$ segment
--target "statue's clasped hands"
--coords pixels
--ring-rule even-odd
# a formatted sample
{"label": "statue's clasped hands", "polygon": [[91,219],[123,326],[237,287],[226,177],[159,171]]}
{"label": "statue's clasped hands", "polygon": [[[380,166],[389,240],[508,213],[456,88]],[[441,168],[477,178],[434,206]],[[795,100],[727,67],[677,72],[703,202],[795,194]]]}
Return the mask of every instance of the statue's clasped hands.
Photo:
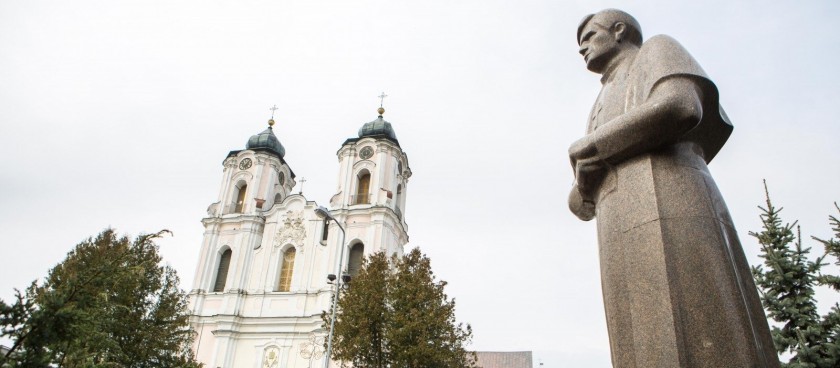
{"label": "statue's clasped hands", "polygon": [[575,175],[578,189],[584,197],[596,188],[603,176],[604,164],[598,155],[593,134],[588,134],[573,143],[569,149],[569,154],[572,165],[575,171]]}
{"label": "statue's clasped hands", "polygon": [[591,220],[595,215],[595,203],[594,194],[604,176],[605,163],[598,156],[597,148],[595,144],[594,135],[589,134],[574,142],[570,147],[569,152],[570,160],[575,172],[576,184],[570,193],[569,204],[573,213],[583,220]]}

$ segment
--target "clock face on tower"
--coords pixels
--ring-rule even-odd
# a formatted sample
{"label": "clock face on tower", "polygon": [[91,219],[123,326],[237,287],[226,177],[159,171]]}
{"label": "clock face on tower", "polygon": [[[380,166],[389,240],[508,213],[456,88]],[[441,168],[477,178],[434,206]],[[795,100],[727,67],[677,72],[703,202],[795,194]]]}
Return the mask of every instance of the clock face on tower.
{"label": "clock face on tower", "polygon": [[252,160],[249,158],[245,158],[240,162],[239,167],[241,170],[245,170],[251,167],[252,165]]}
{"label": "clock face on tower", "polygon": [[365,146],[367,147],[362,148],[360,152],[360,158],[365,159],[369,159],[373,154],[373,149],[369,146]]}

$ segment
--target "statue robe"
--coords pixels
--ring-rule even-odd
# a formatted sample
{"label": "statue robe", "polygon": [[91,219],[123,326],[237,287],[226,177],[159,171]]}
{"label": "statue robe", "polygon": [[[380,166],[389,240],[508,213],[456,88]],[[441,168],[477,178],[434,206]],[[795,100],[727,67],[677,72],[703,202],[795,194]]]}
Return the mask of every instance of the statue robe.
{"label": "statue robe", "polygon": [[[605,83],[591,114],[587,134],[594,134],[599,158],[608,164],[607,173],[594,195],[598,233],[602,286],[613,364],[615,368],[731,367],[779,367],[763,309],[733,223],[723,200],[706,166],[723,145],[733,129],[719,105],[717,88],[697,63],[676,41],[666,36],[656,36],[647,41],[632,60],[625,60]],[[699,124],[678,140],[627,158],[613,156],[658,135],[656,128],[610,126],[612,119],[644,103],[657,84],[669,78],[689,78],[702,90],[703,116]]]}

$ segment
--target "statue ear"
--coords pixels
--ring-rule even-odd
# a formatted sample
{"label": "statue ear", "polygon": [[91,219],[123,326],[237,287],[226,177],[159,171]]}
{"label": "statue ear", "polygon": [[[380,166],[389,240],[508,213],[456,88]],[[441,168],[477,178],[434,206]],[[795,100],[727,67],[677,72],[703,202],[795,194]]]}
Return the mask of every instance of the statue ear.
{"label": "statue ear", "polygon": [[612,29],[616,42],[620,43],[622,41],[624,34],[625,36],[626,27],[625,23],[621,22],[617,22],[613,25]]}

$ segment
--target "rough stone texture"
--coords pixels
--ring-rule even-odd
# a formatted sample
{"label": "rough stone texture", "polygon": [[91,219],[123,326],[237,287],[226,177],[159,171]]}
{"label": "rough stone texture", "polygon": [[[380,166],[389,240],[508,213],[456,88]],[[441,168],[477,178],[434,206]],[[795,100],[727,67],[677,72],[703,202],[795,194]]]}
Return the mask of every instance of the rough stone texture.
{"label": "rough stone texture", "polygon": [[477,366],[483,368],[533,368],[532,351],[520,351],[518,352],[476,352],[477,362]]}
{"label": "rough stone texture", "polygon": [[[581,52],[590,70],[603,75],[603,88],[591,112],[586,135],[571,146],[570,155],[577,179],[569,200],[571,211],[585,221],[597,216],[603,293],[614,367],[779,367],[766,319],[732,220],[706,165],[727,140],[732,128],[719,104],[717,88],[691,56],[676,41],[666,36],[655,36],[643,44],[636,20],[621,11],[607,10],[584,19],[578,32]],[[638,42],[632,40],[630,27],[639,31]]]}

